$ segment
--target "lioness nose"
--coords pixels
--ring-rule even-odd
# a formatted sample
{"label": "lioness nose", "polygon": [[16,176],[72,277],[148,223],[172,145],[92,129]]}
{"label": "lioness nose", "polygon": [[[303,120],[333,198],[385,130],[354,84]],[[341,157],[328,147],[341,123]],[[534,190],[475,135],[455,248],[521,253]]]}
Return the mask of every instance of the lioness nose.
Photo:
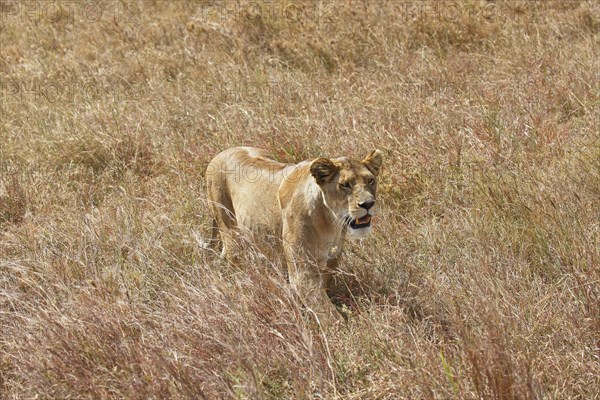
{"label": "lioness nose", "polygon": [[375,201],[370,201],[366,202],[363,202],[358,204],[360,208],[361,207],[365,209],[368,210],[373,207],[373,206],[375,203]]}

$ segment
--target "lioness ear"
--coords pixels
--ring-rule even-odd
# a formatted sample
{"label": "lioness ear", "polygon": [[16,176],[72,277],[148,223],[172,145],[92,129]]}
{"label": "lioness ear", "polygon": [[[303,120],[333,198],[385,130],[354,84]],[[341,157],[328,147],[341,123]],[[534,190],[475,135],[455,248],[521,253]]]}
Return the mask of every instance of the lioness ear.
{"label": "lioness ear", "polygon": [[376,176],[379,174],[382,165],[383,159],[383,153],[379,150],[374,150],[362,161],[372,173]]}
{"label": "lioness ear", "polygon": [[321,185],[329,180],[336,173],[337,173],[339,168],[329,159],[324,158],[319,158],[310,163],[310,170],[311,174],[315,179],[318,184]]}

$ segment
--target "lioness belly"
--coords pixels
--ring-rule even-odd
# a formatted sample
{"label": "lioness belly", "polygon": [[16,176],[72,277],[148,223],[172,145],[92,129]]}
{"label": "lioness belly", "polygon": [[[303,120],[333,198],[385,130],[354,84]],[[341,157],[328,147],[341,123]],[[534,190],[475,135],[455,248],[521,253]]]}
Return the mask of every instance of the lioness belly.
{"label": "lioness belly", "polygon": [[256,182],[233,182],[229,181],[228,186],[236,185],[236,190],[230,191],[236,220],[239,227],[245,230],[256,233],[267,233],[273,235],[281,231],[281,213],[276,196],[278,186],[267,181],[260,184],[261,189],[258,193],[255,188]]}

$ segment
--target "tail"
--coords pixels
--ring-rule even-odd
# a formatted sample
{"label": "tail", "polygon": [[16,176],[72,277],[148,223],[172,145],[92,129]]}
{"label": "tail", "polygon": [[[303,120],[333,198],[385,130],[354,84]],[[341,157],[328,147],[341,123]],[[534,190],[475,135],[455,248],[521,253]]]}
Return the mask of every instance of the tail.
{"label": "tail", "polygon": [[214,249],[215,251],[219,251],[222,246],[221,239],[220,241],[219,234],[219,230],[217,222],[215,217],[213,217],[212,220],[211,232],[210,247]]}

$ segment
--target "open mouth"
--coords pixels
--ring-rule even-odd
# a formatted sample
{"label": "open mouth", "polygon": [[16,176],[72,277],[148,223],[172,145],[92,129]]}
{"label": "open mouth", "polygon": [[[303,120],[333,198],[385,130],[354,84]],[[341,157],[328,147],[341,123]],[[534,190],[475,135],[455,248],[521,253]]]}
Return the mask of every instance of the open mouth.
{"label": "open mouth", "polygon": [[369,227],[371,223],[371,216],[367,213],[365,216],[351,220],[349,224],[349,226],[353,229],[358,229],[362,228]]}

